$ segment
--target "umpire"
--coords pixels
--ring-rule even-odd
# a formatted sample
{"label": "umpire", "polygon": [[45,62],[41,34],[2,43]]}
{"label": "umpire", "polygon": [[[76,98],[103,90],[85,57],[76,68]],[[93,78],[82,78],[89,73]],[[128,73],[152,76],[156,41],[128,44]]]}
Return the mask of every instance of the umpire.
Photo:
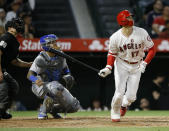
{"label": "umpire", "polygon": [[18,84],[16,80],[12,78],[12,76],[6,72],[6,68],[7,69],[9,64],[11,64],[20,67],[30,67],[32,63],[30,62],[25,62],[21,60],[18,58],[19,48],[20,45],[16,38],[16,36],[20,33],[21,35],[24,31],[24,25],[23,21],[19,18],[13,18],[12,20],[7,22],[5,26],[5,28],[7,32],[0,37],[0,119],[8,119],[12,118],[12,115],[8,113],[7,114],[7,109],[11,107],[12,101],[15,97],[17,94],[19,90],[19,88]]}

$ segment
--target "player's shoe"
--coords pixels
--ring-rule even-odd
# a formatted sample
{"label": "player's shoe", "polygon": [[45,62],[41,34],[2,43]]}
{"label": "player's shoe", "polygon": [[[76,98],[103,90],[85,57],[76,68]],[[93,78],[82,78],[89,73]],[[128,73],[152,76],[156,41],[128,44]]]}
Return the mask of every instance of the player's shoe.
{"label": "player's shoe", "polygon": [[12,115],[7,112],[3,112],[1,115],[0,120],[1,118],[4,119],[11,119],[12,117]]}
{"label": "player's shoe", "polygon": [[126,114],[127,108],[126,107],[122,107],[121,105],[120,112],[120,116],[124,116]]}
{"label": "player's shoe", "polygon": [[59,105],[60,104],[54,104],[51,111],[50,112],[50,113],[53,117],[55,119],[61,119],[63,117],[58,113],[59,109],[58,111]]}
{"label": "player's shoe", "polygon": [[112,119],[112,122],[120,122],[120,119]]}
{"label": "player's shoe", "polygon": [[48,119],[48,117],[46,113],[40,112],[38,115],[38,119],[40,120],[44,120]]}
{"label": "player's shoe", "polygon": [[111,118],[112,122],[120,122],[120,113],[115,113],[113,109],[111,109]]}
{"label": "player's shoe", "polygon": [[63,117],[58,113],[51,113],[51,115],[52,115],[54,119],[61,119]]}

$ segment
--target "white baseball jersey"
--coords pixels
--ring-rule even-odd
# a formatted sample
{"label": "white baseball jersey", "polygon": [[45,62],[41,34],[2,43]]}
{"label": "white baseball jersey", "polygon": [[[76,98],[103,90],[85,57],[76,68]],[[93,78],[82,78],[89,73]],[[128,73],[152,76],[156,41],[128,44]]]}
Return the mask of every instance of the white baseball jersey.
{"label": "white baseball jersey", "polygon": [[137,62],[141,60],[145,55],[144,50],[145,48],[148,49],[152,47],[153,47],[154,43],[152,41],[150,37],[145,29],[134,26],[133,25],[133,30],[132,34],[128,37],[124,36],[122,33],[122,29],[120,29],[116,32],[110,37],[109,50],[109,54],[111,54],[120,58],[124,60],[126,60],[130,62]]}

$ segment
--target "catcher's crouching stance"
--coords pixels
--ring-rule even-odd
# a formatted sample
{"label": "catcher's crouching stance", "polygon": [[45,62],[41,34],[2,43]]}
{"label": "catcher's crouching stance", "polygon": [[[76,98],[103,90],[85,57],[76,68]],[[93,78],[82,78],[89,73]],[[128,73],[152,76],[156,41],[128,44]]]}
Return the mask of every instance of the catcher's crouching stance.
{"label": "catcher's crouching stance", "polygon": [[43,99],[44,99],[43,104],[40,109],[39,116],[38,114],[38,119],[47,119],[47,113],[51,113],[52,114],[54,118],[61,118],[61,116],[57,113],[70,113],[77,112],[80,106],[79,102],[76,98],[72,96],[68,90],[72,87],[74,82],[74,78],[71,76],[70,71],[67,65],[66,60],[66,59],[48,51],[50,47],[57,49],[55,50],[60,50],[60,48],[56,44],[57,37],[55,35],[51,34],[50,35],[46,35],[40,38],[40,44],[41,44],[44,51],[40,52],[40,53],[36,58],[33,63],[28,73],[27,77],[31,82],[32,80],[32,90],[35,95]]}

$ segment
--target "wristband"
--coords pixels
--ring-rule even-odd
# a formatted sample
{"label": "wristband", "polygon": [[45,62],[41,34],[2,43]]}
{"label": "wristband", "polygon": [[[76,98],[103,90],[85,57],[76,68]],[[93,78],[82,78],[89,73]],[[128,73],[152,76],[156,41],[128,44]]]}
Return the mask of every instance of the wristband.
{"label": "wristband", "polygon": [[106,69],[107,68],[110,70],[112,70],[112,66],[108,65],[106,65]]}
{"label": "wristband", "polygon": [[147,62],[143,61],[142,60],[142,64],[145,68],[147,66]]}
{"label": "wristband", "polygon": [[39,79],[35,76],[33,75],[32,74],[29,78],[30,81],[34,82]]}

